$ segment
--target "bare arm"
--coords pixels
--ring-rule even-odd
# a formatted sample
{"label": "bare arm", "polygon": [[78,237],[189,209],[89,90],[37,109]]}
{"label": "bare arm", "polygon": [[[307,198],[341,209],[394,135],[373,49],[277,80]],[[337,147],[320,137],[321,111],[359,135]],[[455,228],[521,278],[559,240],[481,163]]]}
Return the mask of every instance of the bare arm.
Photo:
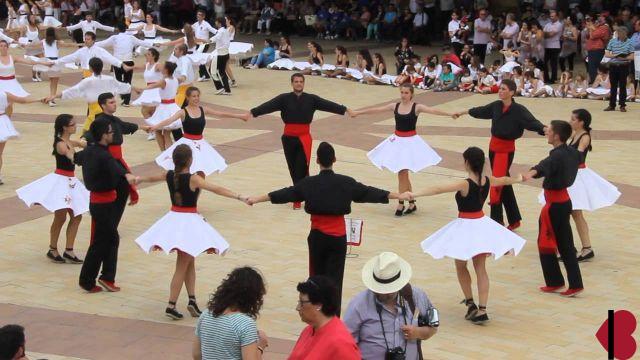
{"label": "bare arm", "polygon": [[449,184],[439,185],[428,188],[411,193],[413,197],[431,196],[439,194],[460,191],[464,191],[468,190],[468,182],[465,180],[461,180]]}
{"label": "bare arm", "polygon": [[13,93],[6,92],[7,99],[9,103],[16,103],[25,104],[38,102],[42,100],[42,99],[33,98],[28,96],[26,97],[19,97],[12,94]]}
{"label": "bare arm", "polygon": [[145,176],[141,176],[137,177],[136,181],[136,185],[144,182],[149,183],[157,182],[165,180],[167,172],[166,171],[162,171],[158,173],[153,175]]}
{"label": "bare arm", "polygon": [[578,151],[583,152],[589,147],[591,140],[590,136],[588,133],[586,136],[582,136],[578,145]]}
{"label": "bare arm", "polygon": [[84,46],[84,44],[82,43],[68,43],[61,40],[57,40],[57,45],[58,47],[71,48],[80,48]]}
{"label": "bare arm", "polygon": [[174,30],[170,29],[157,25],[155,25],[157,31],[158,31],[175,34],[180,33],[180,31],[178,30]]}
{"label": "bare arm", "polygon": [[182,109],[167,119],[160,122],[153,126],[148,130],[153,131],[155,131],[164,127],[170,124],[179,119],[182,120],[184,116],[186,110]]}
{"label": "bare arm", "polygon": [[507,176],[503,177],[497,177],[491,176],[490,175],[489,180],[492,186],[504,186],[511,185],[522,182],[523,180],[523,176],[521,175],[517,175],[519,176],[511,177]]}
{"label": "bare arm", "polygon": [[71,148],[70,149],[64,141],[60,141],[56,143],[56,152],[60,155],[66,156],[69,160],[73,161],[74,159],[74,155],[75,151]]}
{"label": "bare arm", "polygon": [[204,106],[203,109],[205,114],[207,115],[211,115],[222,118],[232,118],[239,119],[244,121],[248,121],[248,117],[250,116],[250,113],[234,113],[222,111],[217,111],[207,106]]}
{"label": "bare arm", "polygon": [[446,116],[453,116],[454,114],[443,111],[436,108],[430,107],[427,106],[422,104],[418,104],[416,107],[416,112],[417,114],[424,113],[422,112],[427,113],[435,115]]}
{"label": "bare arm", "polygon": [[221,196],[229,198],[238,200],[243,202],[247,202],[247,197],[243,196],[238,193],[236,193],[231,190],[221,186],[205,181],[200,175],[191,176],[190,185],[193,187],[203,189],[214,193]]}
{"label": "bare arm", "polygon": [[393,111],[395,107],[395,103],[389,103],[389,104],[378,107],[374,107],[361,110],[353,111],[353,112],[356,116],[359,115],[378,113],[389,111]]}
{"label": "bare arm", "polygon": [[195,336],[193,341],[192,352],[192,356],[193,360],[202,360],[201,343],[200,339],[196,336]]}
{"label": "bare arm", "polygon": [[258,360],[262,359],[262,352],[259,350],[257,342],[255,342],[248,345],[241,347],[242,359],[245,360]]}
{"label": "bare arm", "polygon": [[185,43],[185,41],[184,37],[180,37],[180,38],[164,43],[160,44],[162,46],[176,46]]}
{"label": "bare arm", "polygon": [[162,88],[162,89],[166,86],[166,82],[163,78],[163,80],[149,84],[144,87],[131,87],[137,92],[143,92],[141,91],[157,88]]}

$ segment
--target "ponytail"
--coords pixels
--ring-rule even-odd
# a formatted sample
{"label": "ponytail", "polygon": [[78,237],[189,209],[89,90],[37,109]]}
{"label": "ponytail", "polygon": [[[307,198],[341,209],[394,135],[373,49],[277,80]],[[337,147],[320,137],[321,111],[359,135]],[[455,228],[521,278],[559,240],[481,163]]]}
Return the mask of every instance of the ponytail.
{"label": "ponytail", "polygon": [[482,185],[482,178],[483,170],[485,162],[485,158],[483,150],[477,147],[469,147],[464,151],[463,156],[464,160],[468,163],[470,170],[474,173],[478,175],[478,190],[479,196],[481,193]]}
{"label": "ponytail", "polygon": [[172,194],[176,205],[181,206],[182,202],[182,198],[179,189],[179,174],[186,169],[189,164],[192,157],[191,149],[188,145],[184,144],[180,144],[175,148],[173,152],[172,157],[174,164],[173,185],[174,183],[174,194]]}
{"label": "ponytail", "polygon": [[73,119],[73,115],[67,114],[61,114],[56,117],[54,124],[54,134],[53,149],[52,156],[57,154],[56,146],[57,142],[62,141],[61,137],[64,131],[64,127],[68,126],[72,119]]}

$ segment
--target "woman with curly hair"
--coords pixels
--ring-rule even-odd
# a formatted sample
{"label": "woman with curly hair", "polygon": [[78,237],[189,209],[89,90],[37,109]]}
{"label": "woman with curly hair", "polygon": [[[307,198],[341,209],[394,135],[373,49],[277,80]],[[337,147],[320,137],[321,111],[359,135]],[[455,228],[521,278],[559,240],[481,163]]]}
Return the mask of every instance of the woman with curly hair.
{"label": "woman with curly hair", "polygon": [[219,286],[209,301],[207,311],[203,312],[196,325],[195,338],[192,351],[194,359],[223,359],[234,360],[261,359],[264,350],[268,345],[266,335],[257,329],[256,319],[263,304],[263,300],[266,290],[262,275],[256,269],[249,267],[241,267],[233,270]]}

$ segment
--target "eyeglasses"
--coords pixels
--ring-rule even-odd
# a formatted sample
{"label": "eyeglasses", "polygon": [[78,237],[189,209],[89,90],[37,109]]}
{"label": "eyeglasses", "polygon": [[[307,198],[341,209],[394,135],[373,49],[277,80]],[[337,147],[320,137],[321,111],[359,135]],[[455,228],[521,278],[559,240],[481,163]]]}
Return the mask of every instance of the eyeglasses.
{"label": "eyeglasses", "polygon": [[304,304],[308,303],[312,303],[311,302],[310,300],[298,300],[297,304],[298,305],[296,306],[301,308]]}

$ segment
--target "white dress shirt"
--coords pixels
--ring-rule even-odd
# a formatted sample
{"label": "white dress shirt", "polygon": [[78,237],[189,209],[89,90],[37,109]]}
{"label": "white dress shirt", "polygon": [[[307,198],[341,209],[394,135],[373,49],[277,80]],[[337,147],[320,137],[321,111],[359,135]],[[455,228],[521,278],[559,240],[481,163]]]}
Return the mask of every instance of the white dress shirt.
{"label": "white dress shirt", "polygon": [[122,61],[116,58],[103,48],[95,44],[90,48],[85,46],[68,55],[56,60],[56,64],[79,63],[82,69],[89,70],[89,60],[94,57],[100,58],[105,64],[117,67],[122,67]]}
{"label": "white dress shirt", "polygon": [[68,99],[83,98],[88,103],[96,103],[100,94],[108,92],[115,94],[127,94],[131,92],[131,85],[129,84],[120,82],[111,76],[105,75],[101,75],[97,76],[93,75],[82,80],[77,84],[72,87],[63,90],[61,99],[65,100]]}
{"label": "white dress shirt", "polygon": [[95,34],[98,29],[103,30],[109,32],[114,32],[114,27],[107,26],[100,23],[94,20],[91,21],[83,20],[78,23],[74,25],[68,26],[65,28],[69,31],[73,31],[77,29],[82,29],[83,33],[83,37],[87,32],[92,32]]}
{"label": "white dress shirt", "polygon": [[[544,45],[545,48],[559,48],[561,47],[560,43],[560,39],[563,31],[563,25],[558,19],[554,22],[550,22],[544,26],[543,30],[545,34]],[[551,32],[556,33],[550,37],[546,37],[546,33]]]}
{"label": "white dress shirt", "polygon": [[184,55],[176,59],[178,60],[176,62],[177,65],[174,76],[177,78],[184,76],[186,80],[181,81],[181,85],[187,85],[192,84],[195,80],[195,75],[193,63],[189,57]]}
{"label": "white dress shirt", "polygon": [[229,55],[229,48],[231,40],[230,34],[226,28],[222,27],[216,31],[218,32],[209,40],[215,43],[215,47],[218,55]]}
{"label": "white dress shirt", "polygon": [[517,37],[520,29],[518,24],[514,21],[514,22],[510,24],[506,24],[502,32],[504,36],[503,41],[503,48],[506,49],[509,42],[512,41],[515,49],[517,46]]}
{"label": "white dress shirt", "polygon": [[194,31],[194,35],[196,39],[205,40],[209,38],[209,34],[216,34],[217,30],[208,22],[204,20],[199,22],[195,22],[192,26],[192,27]]}
{"label": "white dress shirt", "polygon": [[153,47],[153,42],[145,40],[141,40],[128,33],[121,33],[111,36],[107,39],[102,41],[96,42],[95,45],[104,48],[111,47],[113,50],[113,55],[118,59],[122,61],[133,61],[133,52],[135,47],[140,46],[144,48],[149,48]]}
{"label": "white dress shirt", "polygon": [[453,20],[453,18],[448,24],[448,30],[451,40],[451,42],[462,43],[462,40],[458,38],[455,34],[460,28],[461,21],[457,20]]}

